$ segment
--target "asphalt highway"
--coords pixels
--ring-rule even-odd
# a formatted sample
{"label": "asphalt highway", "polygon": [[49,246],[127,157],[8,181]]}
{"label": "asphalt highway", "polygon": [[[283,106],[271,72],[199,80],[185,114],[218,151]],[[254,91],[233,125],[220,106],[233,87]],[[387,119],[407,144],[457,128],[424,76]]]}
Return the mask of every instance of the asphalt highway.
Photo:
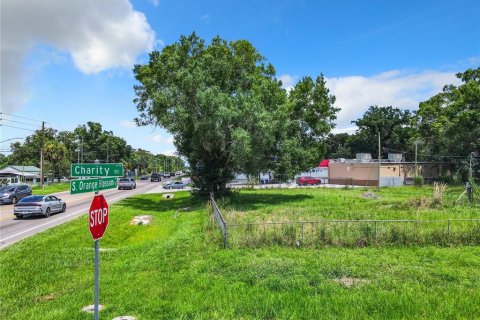
{"label": "asphalt highway", "polygon": [[[33,217],[18,219],[13,215],[13,205],[0,205],[0,250],[14,243],[48,229],[57,226],[87,213],[94,195],[93,192],[72,195],[68,192],[57,193],[54,195],[66,201],[67,207],[66,212],[62,213],[52,214],[49,218],[39,217]],[[114,189],[101,191],[108,203],[110,204],[136,194],[152,193],[157,191],[162,192],[161,186],[169,180],[166,179],[161,182],[137,181],[137,188],[132,190],[120,190]]]}

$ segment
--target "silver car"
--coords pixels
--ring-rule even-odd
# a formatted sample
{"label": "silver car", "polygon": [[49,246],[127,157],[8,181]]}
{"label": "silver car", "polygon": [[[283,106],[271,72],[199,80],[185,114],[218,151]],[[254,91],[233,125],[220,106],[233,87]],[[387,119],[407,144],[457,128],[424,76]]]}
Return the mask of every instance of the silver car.
{"label": "silver car", "polygon": [[15,204],[16,203],[21,199],[32,194],[32,191],[29,185],[8,185],[0,187],[0,203],[11,203]]}
{"label": "silver car", "polygon": [[44,216],[48,218],[52,213],[59,212],[66,212],[66,203],[61,199],[53,195],[32,195],[24,198],[14,205],[14,214],[17,218],[21,218],[31,216]]}
{"label": "silver car", "polygon": [[174,181],[176,182],[171,181],[173,182],[169,182],[163,185],[163,188],[168,189],[182,189],[187,186],[187,184],[183,182],[179,181]]}
{"label": "silver car", "polygon": [[131,190],[136,188],[136,183],[133,178],[129,177],[125,178],[120,178],[118,181],[118,190],[124,189],[128,189]]}

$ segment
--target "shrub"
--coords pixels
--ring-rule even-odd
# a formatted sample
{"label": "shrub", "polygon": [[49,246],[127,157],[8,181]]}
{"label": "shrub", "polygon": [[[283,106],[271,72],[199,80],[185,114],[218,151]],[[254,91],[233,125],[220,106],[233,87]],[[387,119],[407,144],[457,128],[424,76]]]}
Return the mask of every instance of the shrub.
{"label": "shrub", "polygon": [[416,176],[414,179],[414,185],[418,187],[419,187],[423,186],[424,180],[423,181],[423,176]]}

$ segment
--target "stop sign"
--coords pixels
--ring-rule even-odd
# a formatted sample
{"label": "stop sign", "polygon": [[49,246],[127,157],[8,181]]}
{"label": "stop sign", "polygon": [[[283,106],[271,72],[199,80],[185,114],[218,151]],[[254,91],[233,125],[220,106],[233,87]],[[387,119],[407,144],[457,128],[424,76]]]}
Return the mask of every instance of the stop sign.
{"label": "stop sign", "polygon": [[95,195],[92,201],[89,212],[89,228],[91,233],[94,240],[98,240],[102,238],[106,229],[108,225],[108,205],[103,195]]}

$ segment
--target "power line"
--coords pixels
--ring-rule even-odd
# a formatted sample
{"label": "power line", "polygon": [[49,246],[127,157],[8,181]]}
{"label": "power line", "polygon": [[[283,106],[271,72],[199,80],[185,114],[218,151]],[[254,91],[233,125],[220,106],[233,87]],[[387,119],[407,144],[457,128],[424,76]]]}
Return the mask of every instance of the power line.
{"label": "power line", "polygon": [[29,123],[22,122],[9,119],[1,118],[0,117],[0,121],[7,121],[16,123],[26,125],[37,127],[38,127],[38,125]]}
{"label": "power line", "polygon": [[4,124],[0,124],[0,128],[2,126],[12,128],[24,130],[34,132],[36,132],[36,130],[33,130],[25,128],[18,127],[6,125]]}
{"label": "power line", "polygon": [[5,114],[3,115],[7,115],[13,117],[29,120],[38,122],[42,122],[42,120],[39,120],[25,117],[19,116],[14,115],[3,112],[0,112],[0,115]]}

